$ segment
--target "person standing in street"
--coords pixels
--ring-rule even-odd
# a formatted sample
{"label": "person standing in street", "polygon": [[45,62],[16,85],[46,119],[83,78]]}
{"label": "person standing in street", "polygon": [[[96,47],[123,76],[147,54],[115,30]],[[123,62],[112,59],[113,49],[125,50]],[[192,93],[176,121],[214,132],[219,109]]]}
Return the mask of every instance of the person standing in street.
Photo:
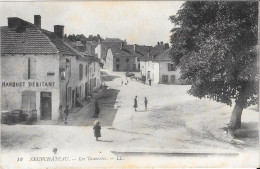
{"label": "person standing in street", "polygon": [[149,84],[151,87],[151,81],[152,81],[150,77],[149,79]]}
{"label": "person standing in street", "polygon": [[64,109],[65,118],[65,122],[63,123],[67,124],[67,119],[70,112],[69,111],[69,106],[67,104],[65,111]]}
{"label": "person standing in street", "polygon": [[100,112],[98,100],[97,99],[95,100],[94,111],[95,111],[93,116],[94,118],[98,118]]}
{"label": "person standing in street", "polygon": [[147,111],[147,106],[148,102],[146,96],[144,101],[145,107],[145,111]]}
{"label": "person standing in street", "polygon": [[136,108],[138,107],[137,104],[137,96],[135,96],[134,102],[134,106],[132,106],[136,109],[134,110],[137,111]]}
{"label": "person standing in street", "polygon": [[101,131],[100,133],[101,129],[100,122],[97,120],[94,121],[93,133],[94,131],[94,136],[96,139],[96,141],[98,141],[98,137],[101,137]]}

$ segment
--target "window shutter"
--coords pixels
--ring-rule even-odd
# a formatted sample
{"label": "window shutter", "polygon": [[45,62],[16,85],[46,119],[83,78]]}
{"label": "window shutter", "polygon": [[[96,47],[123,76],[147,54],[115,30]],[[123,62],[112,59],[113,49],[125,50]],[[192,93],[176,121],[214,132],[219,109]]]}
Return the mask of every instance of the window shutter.
{"label": "window shutter", "polygon": [[36,79],[36,59],[34,58],[30,58],[30,74],[31,72],[30,77],[32,79]]}
{"label": "window shutter", "polygon": [[28,78],[28,60],[26,57],[23,61],[23,69],[24,67],[23,72],[23,77],[26,81]]}
{"label": "window shutter", "polygon": [[168,63],[168,71],[172,70],[171,69],[171,65],[172,64]]}

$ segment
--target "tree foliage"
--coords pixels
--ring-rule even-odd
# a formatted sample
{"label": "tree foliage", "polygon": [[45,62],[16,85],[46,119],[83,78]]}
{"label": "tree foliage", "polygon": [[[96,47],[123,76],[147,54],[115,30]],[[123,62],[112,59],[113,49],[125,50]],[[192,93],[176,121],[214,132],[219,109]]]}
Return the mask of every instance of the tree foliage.
{"label": "tree foliage", "polygon": [[257,56],[258,4],[257,2],[244,2],[218,1],[212,2],[200,1],[185,2],[176,15],[170,17],[171,22],[175,24],[175,28],[172,29],[171,42],[172,46],[171,51],[171,55],[174,61],[180,66],[182,75],[181,79],[185,80],[193,85],[188,93],[200,98],[205,97],[231,105],[231,99],[235,99],[237,104],[238,103],[244,107],[258,103],[258,71]]}

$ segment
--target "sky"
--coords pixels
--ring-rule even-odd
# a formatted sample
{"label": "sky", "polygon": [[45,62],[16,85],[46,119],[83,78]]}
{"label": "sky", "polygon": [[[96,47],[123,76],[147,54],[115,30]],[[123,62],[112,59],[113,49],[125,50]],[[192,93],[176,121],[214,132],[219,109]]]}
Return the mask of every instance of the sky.
{"label": "sky", "polygon": [[153,46],[162,41],[166,43],[169,43],[170,30],[175,26],[169,21],[169,16],[176,14],[184,2],[182,1],[98,1],[79,1],[73,2],[67,1],[59,2],[0,2],[0,26],[7,26],[7,17],[19,17],[24,20],[34,23],[34,15],[41,15],[42,28],[53,32],[53,25],[65,25],[64,30],[66,34],[84,34],[84,36],[100,34],[102,38],[119,38],[128,42],[128,44],[153,45]]}

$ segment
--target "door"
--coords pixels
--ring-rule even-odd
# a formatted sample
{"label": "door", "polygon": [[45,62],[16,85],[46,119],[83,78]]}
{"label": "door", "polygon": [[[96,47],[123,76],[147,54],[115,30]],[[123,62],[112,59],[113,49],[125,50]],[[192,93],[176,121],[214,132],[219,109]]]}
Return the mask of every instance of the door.
{"label": "door", "polygon": [[136,71],[136,64],[133,64],[133,71]]}
{"label": "door", "polygon": [[86,81],[85,86],[85,100],[87,98],[88,94],[88,83]]}
{"label": "door", "polygon": [[75,90],[72,90],[72,106],[74,109],[75,105]]}
{"label": "door", "polygon": [[167,84],[168,82],[168,75],[162,75],[162,82],[163,84]]}
{"label": "door", "polygon": [[118,72],[119,70],[119,65],[117,63],[116,68]]}
{"label": "door", "polygon": [[22,110],[25,111],[29,112],[36,109],[36,92],[34,91],[23,91],[22,94]]}
{"label": "door", "polygon": [[40,103],[41,101],[40,105],[41,109],[41,118],[39,119],[44,120],[51,120],[52,118],[52,93],[50,92],[41,92],[41,96],[40,101],[41,99]]}
{"label": "door", "polygon": [[175,75],[171,75],[171,83],[174,84],[175,82]]}
{"label": "door", "polygon": [[150,77],[150,71],[148,71],[147,74],[147,79],[151,78]]}

